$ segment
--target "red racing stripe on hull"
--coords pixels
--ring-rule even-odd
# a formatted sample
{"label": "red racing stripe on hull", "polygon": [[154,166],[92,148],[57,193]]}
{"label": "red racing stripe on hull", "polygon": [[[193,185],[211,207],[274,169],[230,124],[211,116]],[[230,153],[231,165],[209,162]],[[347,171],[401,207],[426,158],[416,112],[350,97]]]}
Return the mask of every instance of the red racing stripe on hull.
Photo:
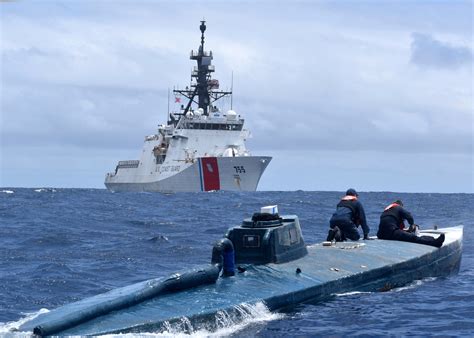
{"label": "red racing stripe on hull", "polygon": [[216,157],[207,157],[205,158],[201,158],[202,170],[202,175],[204,183],[204,191],[216,190],[220,190],[220,180],[218,164]]}

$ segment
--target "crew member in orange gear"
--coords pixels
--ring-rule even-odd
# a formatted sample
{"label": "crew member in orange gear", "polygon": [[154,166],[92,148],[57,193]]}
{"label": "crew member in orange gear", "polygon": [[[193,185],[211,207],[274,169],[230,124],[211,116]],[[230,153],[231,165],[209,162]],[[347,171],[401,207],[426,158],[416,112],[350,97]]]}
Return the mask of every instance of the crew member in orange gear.
{"label": "crew member in orange gear", "polygon": [[445,235],[443,234],[436,238],[429,236],[418,236],[412,232],[408,232],[404,230],[404,220],[407,220],[411,227],[415,226],[414,224],[414,220],[410,212],[403,208],[403,203],[401,200],[397,200],[386,207],[382,214],[381,213],[379,228],[376,236],[380,239],[404,241],[423,244],[437,247],[441,247],[445,239]]}
{"label": "crew member in orange gear", "polygon": [[330,220],[330,229],[328,234],[327,241],[337,240],[338,241],[342,241],[349,239],[356,241],[360,239],[360,235],[357,229],[358,224],[363,228],[364,239],[369,239],[368,235],[370,230],[367,224],[365,213],[362,203],[358,199],[358,194],[355,189],[350,188],[346,191],[346,195],[341,199],[337,206],[336,212],[332,216]]}

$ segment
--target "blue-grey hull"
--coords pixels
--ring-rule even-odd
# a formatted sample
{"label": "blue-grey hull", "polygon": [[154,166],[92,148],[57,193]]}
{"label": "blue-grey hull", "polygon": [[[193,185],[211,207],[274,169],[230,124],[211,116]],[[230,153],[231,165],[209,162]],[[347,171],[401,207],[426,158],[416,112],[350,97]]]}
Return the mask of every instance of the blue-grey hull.
{"label": "blue-grey hull", "polygon": [[[462,251],[462,226],[438,230],[446,234],[446,240],[442,248],[403,242],[378,240],[338,243],[332,246],[314,245],[308,247],[308,255],[300,259],[288,263],[245,266],[246,271],[227,278],[218,278],[216,282],[176,292],[168,292],[129,307],[117,310],[56,333],[62,335],[92,335],[110,333],[141,332],[155,332],[161,330],[174,321],[180,321],[184,317],[197,327],[223,311],[237,313],[241,304],[256,304],[262,301],[271,311],[304,302],[325,300],[337,293],[356,291],[382,291],[405,285],[415,280],[454,273],[459,270]],[[20,327],[20,331],[32,331],[34,327],[51,323],[94,306],[101,306],[105,296],[109,300],[119,296],[146,291],[151,281],[147,281],[59,308],[36,318]],[[156,284],[163,280],[151,280]]]}

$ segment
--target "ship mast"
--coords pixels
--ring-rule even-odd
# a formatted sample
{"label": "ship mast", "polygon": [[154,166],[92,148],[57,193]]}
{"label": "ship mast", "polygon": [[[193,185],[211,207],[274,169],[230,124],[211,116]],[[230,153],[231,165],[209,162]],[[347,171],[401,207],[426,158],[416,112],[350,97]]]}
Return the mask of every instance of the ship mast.
{"label": "ship mast", "polygon": [[204,115],[208,115],[209,98],[208,83],[208,77],[210,80],[210,74],[214,72],[214,68],[211,64],[212,56],[212,51],[206,52],[204,50],[204,33],[206,29],[205,21],[201,21],[200,29],[201,33],[201,44],[198,51],[198,55],[191,55],[190,59],[196,60],[198,65],[197,69],[197,73],[193,71],[192,76],[197,80],[195,85],[197,89],[198,99],[198,106],[204,110]]}
{"label": "ship mast", "polygon": [[186,90],[174,89],[173,93],[183,95],[189,99],[188,103],[181,114],[177,115],[185,115],[191,109],[191,105],[194,101],[202,110],[204,115],[209,115],[209,111],[212,103],[225,96],[232,95],[232,91],[224,91],[212,90],[214,89],[218,89],[220,83],[216,80],[210,78],[215,69],[211,62],[213,58],[212,51],[205,51],[204,46],[206,25],[204,19],[200,24],[201,38],[201,43],[197,51],[191,51],[190,58],[192,60],[196,60],[197,64],[194,68],[191,74],[191,88],[186,87]]}

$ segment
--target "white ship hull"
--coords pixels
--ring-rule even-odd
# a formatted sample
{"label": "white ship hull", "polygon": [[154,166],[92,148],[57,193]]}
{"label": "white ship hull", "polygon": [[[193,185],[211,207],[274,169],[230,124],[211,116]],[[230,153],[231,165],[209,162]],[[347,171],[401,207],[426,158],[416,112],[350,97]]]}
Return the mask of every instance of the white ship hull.
{"label": "white ship hull", "polygon": [[265,156],[247,156],[245,157],[216,157],[200,158],[176,174],[165,178],[160,178],[160,175],[140,175],[138,168],[121,169],[114,175],[108,174],[105,181],[106,188],[115,192],[161,192],[165,193],[176,192],[194,192],[220,190],[231,191],[255,191],[263,173],[272,158]]}

